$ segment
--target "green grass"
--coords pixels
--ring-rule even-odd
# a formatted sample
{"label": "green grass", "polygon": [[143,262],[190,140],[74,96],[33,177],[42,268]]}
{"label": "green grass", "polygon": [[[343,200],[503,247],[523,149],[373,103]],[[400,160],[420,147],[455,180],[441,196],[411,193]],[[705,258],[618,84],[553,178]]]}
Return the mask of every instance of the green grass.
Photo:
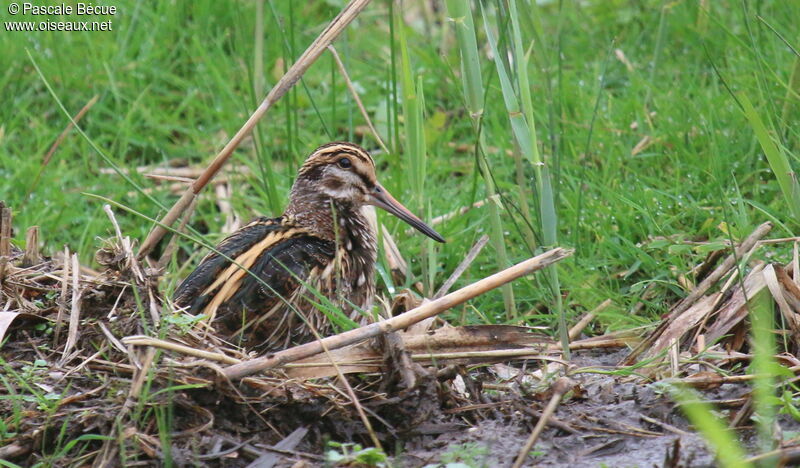
{"label": "green grass", "polygon": [[[500,50],[526,49],[529,94],[519,95],[519,72],[511,77],[524,115],[536,120],[537,151],[550,165],[560,244],[578,248],[576,258],[561,266],[560,281],[570,317],[610,296],[618,305],[604,315],[605,326],[623,327],[648,321],[663,311],[658,299],[637,318],[623,313],[637,298],[630,289],[641,281],[666,281],[659,295],[677,292],[674,271],[686,271],[697,254],[648,245],[648,236],[725,238],[721,203],[742,200],[746,224],[772,216],[792,228],[784,173],[773,174],[768,163],[777,150],[792,165],[796,157],[797,90],[789,87],[796,57],[782,40],[792,41],[790,19],[799,9],[790,3],[768,2],[744,9],[740,3],[713,4],[704,33],[696,4],[600,2],[582,8],[568,2],[533,7],[520,3],[516,24],[509,22],[507,6],[486,1],[487,25],[497,37]],[[83,192],[102,195],[156,218],[176,197],[158,188],[151,192],[158,205],[117,176],[99,173],[107,164],[76,131],[70,134],[44,169],[41,158],[68,122],[33,69],[28,50],[68,111],[74,114],[97,93],[101,97],[79,125],[108,157],[122,168],[185,159],[198,166],[207,162],[241,124],[290,59],[301,51],[339,8],[336,2],[317,2],[291,10],[280,2],[266,2],[263,45],[254,40],[256,6],[237,2],[229,6],[202,2],[146,6],[121,1],[112,33],[3,33],[2,118],[0,144],[0,194],[14,208],[19,244],[25,227],[39,224],[47,252],[68,244],[88,264],[100,238],[112,233],[100,203]],[[465,106],[459,52],[452,25],[443,29],[444,11],[428,19],[413,1],[405,5],[401,35],[409,54],[402,60],[397,27],[391,27],[387,2],[375,2],[337,43],[345,62],[383,136],[392,142],[393,154],[377,156],[382,182],[425,216],[445,213],[484,197],[486,185],[478,173],[474,151],[456,152],[449,143],[475,145],[475,132]],[[259,126],[260,147],[245,143],[233,159],[254,169],[234,194],[233,207],[243,218],[280,212],[298,164],[311,149],[330,138],[347,138],[363,123],[329,57],[324,55],[298,86]],[[483,76],[481,131],[495,189],[505,197],[498,209],[509,263],[531,256],[527,209],[538,212],[537,168],[525,154],[522,164],[505,152],[518,150],[494,64],[489,59],[481,9],[474,10],[479,50],[477,69]],[[425,281],[441,282],[492,221],[486,207],[439,226],[448,239],[424,273]],[[553,326],[555,315],[538,312],[537,304],[551,305],[552,295],[538,280],[514,284],[515,303],[523,320]],[[421,238],[403,235],[400,222],[383,216],[414,268],[415,279],[423,277]],[[209,195],[202,199],[191,224],[215,242],[222,220]],[[502,266],[495,249],[487,249],[461,281],[465,284]],[[498,291],[474,302],[489,321],[507,322]],[[136,216],[119,214],[124,233],[141,239],[151,226]],[[424,108],[414,115],[403,109],[406,73]],[[743,113],[727,88],[748,98],[754,112]],[[633,157],[631,151],[646,135],[653,143]],[[134,174],[132,180],[148,190],[153,181]],[[610,48],[619,49],[634,67],[630,71]],[[42,177],[27,200],[25,194],[41,169]],[[745,234],[750,225],[732,225],[735,236]],[[423,115],[410,134],[403,123]],[[260,93],[253,92],[254,79],[267,85]],[[418,200],[411,188],[424,187],[424,198]],[[405,145],[406,135],[416,135],[412,148]],[[253,63],[264,63],[261,74],[253,70]],[[767,123],[752,129],[753,117]]]}
{"label": "green grass", "polygon": [[[570,320],[610,297],[615,305],[600,314],[600,328],[619,329],[654,322],[682,292],[676,276],[691,269],[705,252],[681,240],[741,238],[766,218],[779,222],[774,236],[794,235],[797,228],[797,185],[785,168],[797,167],[800,87],[795,20],[800,14],[800,3],[777,1],[711,1],[708,15],[694,2],[516,2],[516,9],[492,0],[472,4],[477,53],[463,70],[457,28],[446,15],[456,1],[424,15],[416,0],[397,4],[375,0],[336,44],[370,114],[392,153],[376,155],[381,183],[425,218],[446,213],[487,197],[487,184],[503,196],[499,204],[477,209],[437,227],[449,243],[433,245],[387,214],[381,216],[411,265],[412,275],[400,287],[420,281],[435,291],[481,235],[494,231],[494,240],[455,286],[463,285],[531,256],[535,247],[554,242],[577,249],[573,258],[559,265],[557,282],[536,277],[516,282],[512,291],[494,291],[449,315],[473,323],[517,322],[558,328],[556,290],[563,292],[565,317]],[[129,177],[147,196],[119,176],[99,171],[112,163],[124,168],[182,160],[203,167],[237,130],[277,78],[340,9],[342,1],[292,2],[140,2],[119,0],[112,33],[0,32],[0,197],[14,208],[16,244],[22,246],[26,227],[39,224],[45,252],[54,253],[66,244],[91,266],[100,239],[113,233],[96,193],[155,219],[177,198],[137,173]],[[255,139],[239,147],[232,160],[253,169],[235,188],[232,207],[243,218],[280,214],[298,165],[313,148],[332,139],[353,139],[374,150],[371,136],[355,137],[363,122],[330,56],[325,55],[259,125]],[[72,116],[96,95],[100,98],[79,125],[110,161],[105,161],[86,139],[73,130],[44,168],[41,160],[68,122],[27,54],[35,60],[53,92]],[[201,198],[190,225],[214,244],[224,221],[210,192]],[[162,288],[169,292],[204,252],[182,239],[182,249],[168,268]],[[116,210],[123,233],[142,240],[152,225],[128,211]],[[488,32],[496,36],[501,65],[512,74],[505,83],[489,54]],[[637,315],[628,313],[653,281],[655,293]],[[480,122],[469,115],[480,104]],[[257,27],[264,30],[263,41],[254,38]],[[12,19],[3,7],[0,22]],[[256,9],[265,14],[258,26]]]}

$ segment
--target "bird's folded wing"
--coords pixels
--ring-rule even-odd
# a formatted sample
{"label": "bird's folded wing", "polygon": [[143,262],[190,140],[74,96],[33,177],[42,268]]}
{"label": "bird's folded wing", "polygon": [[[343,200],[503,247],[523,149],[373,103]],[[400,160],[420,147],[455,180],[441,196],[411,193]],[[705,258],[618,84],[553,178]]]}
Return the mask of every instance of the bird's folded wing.
{"label": "bird's folded wing", "polygon": [[206,256],[196,270],[183,281],[176,291],[175,302],[181,306],[188,306],[191,313],[203,313],[212,318],[220,306],[226,304],[252,312],[267,311],[282,297],[287,299],[302,281],[306,281],[310,270],[316,270],[330,262],[334,254],[334,243],[318,238],[301,229],[283,224],[280,219],[259,218],[234,233],[220,243],[216,250],[224,255],[213,252]]}

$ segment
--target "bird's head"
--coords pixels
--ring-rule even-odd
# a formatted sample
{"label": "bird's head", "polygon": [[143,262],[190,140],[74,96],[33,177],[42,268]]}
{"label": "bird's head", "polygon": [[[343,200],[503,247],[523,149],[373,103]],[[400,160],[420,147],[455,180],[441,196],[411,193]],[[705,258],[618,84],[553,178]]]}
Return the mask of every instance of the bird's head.
{"label": "bird's head", "polygon": [[358,207],[365,205],[373,205],[379,207],[396,216],[429,237],[439,242],[445,242],[444,238],[407,209],[390,194],[377,180],[374,161],[367,151],[355,144],[344,142],[333,142],[317,148],[307,159],[300,169],[292,191],[293,200],[312,191],[326,196],[336,201]]}

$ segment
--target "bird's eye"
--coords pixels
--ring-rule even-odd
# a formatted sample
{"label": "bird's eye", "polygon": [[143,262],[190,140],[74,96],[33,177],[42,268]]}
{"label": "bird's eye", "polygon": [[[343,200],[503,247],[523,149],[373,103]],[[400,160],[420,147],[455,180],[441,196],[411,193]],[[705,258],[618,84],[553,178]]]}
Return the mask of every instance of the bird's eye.
{"label": "bird's eye", "polygon": [[349,158],[343,157],[345,158],[341,158],[338,162],[338,164],[341,168],[348,169],[352,167],[352,164]]}

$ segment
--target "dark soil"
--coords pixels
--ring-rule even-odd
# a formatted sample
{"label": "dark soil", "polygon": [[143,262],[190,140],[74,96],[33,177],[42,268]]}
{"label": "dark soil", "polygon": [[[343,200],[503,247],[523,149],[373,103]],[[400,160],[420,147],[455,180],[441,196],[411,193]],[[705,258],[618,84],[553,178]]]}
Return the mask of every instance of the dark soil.
{"label": "dark soil", "polygon": [[[657,391],[657,385],[649,384],[636,377],[619,377],[590,373],[576,375],[582,395],[564,399],[555,414],[556,419],[576,429],[574,434],[551,426],[545,430],[534,448],[535,456],[529,458],[524,466],[559,467],[715,467],[715,461],[702,437],[694,433],[676,405],[669,397]],[[537,420],[518,411],[502,419],[488,419],[462,429],[435,436],[417,438],[406,442],[402,454],[395,458],[402,466],[417,467],[433,464],[460,461],[472,466],[511,466]],[[579,352],[572,360],[577,367],[613,366],[625,355],[625,351],[610,352]],[[733,400],[748,394],[749,386],[726,384],[712,391],[703,392],[709,400]],[[799,424],[788,418],[780,418],[783,430],[798,430]],[[745,440],[745,446],[753,441]]]}

